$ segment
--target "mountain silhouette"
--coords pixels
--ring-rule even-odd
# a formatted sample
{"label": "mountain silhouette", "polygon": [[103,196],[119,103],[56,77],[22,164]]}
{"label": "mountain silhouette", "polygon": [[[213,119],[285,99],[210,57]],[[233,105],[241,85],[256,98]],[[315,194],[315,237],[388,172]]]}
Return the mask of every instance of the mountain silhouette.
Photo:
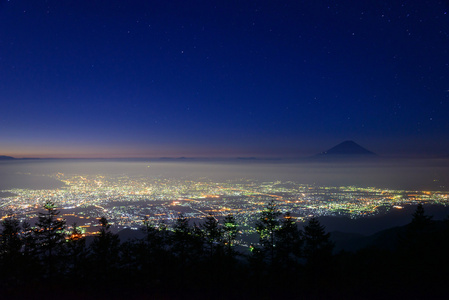
{"label": "mountain silhouette", "polygon": [[0,160],[13,160],[16,158],[8,156],[0,155]]}
{"label": "mountain silhouette", "polygon": [[335,156],[333,157],[340,156],[373,156],[376,154],[372,152],[359,145],[353,141],[345,141],[333,147],[326,151],[319,154],[317,155],[322,157],[325,156]]}

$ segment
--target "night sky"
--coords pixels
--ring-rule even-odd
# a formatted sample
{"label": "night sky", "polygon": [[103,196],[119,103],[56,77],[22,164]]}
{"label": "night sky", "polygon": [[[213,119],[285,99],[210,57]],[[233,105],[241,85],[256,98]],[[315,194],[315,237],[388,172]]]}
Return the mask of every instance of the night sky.
{"label": "night sky", "polygon": [[9,0],[0,0],[0,154],[18,157],[230,157],[245,156],[268,157],[301,157],[321,152],[345,140],[353,140],[372,151],[385,156],[432,157],[449,155],[449,1],[410,1],[241,1],[177,1]]}

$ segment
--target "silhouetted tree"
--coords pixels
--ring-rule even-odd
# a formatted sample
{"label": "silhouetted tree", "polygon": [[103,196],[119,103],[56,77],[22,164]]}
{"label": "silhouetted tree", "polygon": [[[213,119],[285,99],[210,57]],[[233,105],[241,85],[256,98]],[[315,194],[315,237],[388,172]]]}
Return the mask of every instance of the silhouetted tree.
{"label": "silhouetted tree", "polygon": [[154,282],[160,282],[169,277],[172,260],[172,255],[169,249],[170,237],[171,231],[168,230],[165,223],[154,224],[145,217],[143,230],[145,233],[145,237],[143,240],[134,242],[134,246],[136,253],[137,265],[140,266],[145,277]]}
{"label": "silhouetted tree", "polygon": [[231,214],[229,214],[224,218],[223,223],[223,240],[225,247],[227,256],[233,256],[234,252],[233,247],[236,241],[239,229],[234,216]]}
{"label": "silhouetted tree", "polygon": [[25,257],[32,259],[36,256],[38,252],[38,248],[37,241],[34,234],[34,228],[31,227],[30,223],[29,223],[25,221],[22,224],[22,233],[23,249],[23,253]]}
{"label": "silhouetted tree", "polygon": [[82,266],[80,266],[85,260],[87,256],[86,241],[85,237],[80,227],[75,223],[74,223],[70,232],[67,238],[67,241],[65,245],[66,252],[66,256],[68,261],[68,266],[67,271],[71,272],[73,276],[82,276],[81,272],[82,270]]}
{"label": "silhouetted tree", "polygon": [[304,228],[303,232],[304,248],[304,256],[306,259],[306,280],[308,280],[307,287],[312,290],[317,289],[318,286],[325,286],[330,283],[332,264],[332,252],[334,245],[330,240],[330,234],[325,232],[325,227],[320,224],[317,218],[314,217],[309,220],[308,224]]}
{"label": "silhouetted tree", "polygon": [[271,263],[273,263],[275,255],[276,239],[276,232],[279,228],[280,223],[278,218],[281,214],[275,205],[274,201],[270,201],[265,209],[262,211],[258,220],[256,223],[256,231],[258,232],[260,244],[262,245],[262,251],[267,254]]}
{"label": "silhouetted tree", "polygon": [[180,261],[181,265],[184,265],[191,262],[194,259],[198,261],[200,260],[202,253],[204,239],[202,230],[195,224],[192,226],[189,225],[189,219],[182,214],[179,214],[174,226],[174,231],[171,238],[171,242],[172,250],[175,255]]}
{"label": "silhouetted tree", "polygon": [[167,244],[169,241],[169,232],[167,226],[164,222],[157,224],[157,226],[149,221],[146,217],[143,223],[144,223],[143,229],[145,236],[144,242],[145,242],[148,254],[153,255],[157,255],[162,253],[160,252],[166,252],[167,248]]}
{"label": "silhouetted tree", "polygon": [[330,257],[331,257],[334,244],[330,240],[330,233],[325,233],[325,227],[321,225],[317,218],[313,217],[304,228],[303,234],[304,238],[304,254],[307,260],[307,264],[318,265],[324,263],[328,263]]}
{"label": "silhouetted tree", "polygon": [[276,232],[276,241],[277,239],[276,247],[276,259],[278,263],[284,267],[293,267],[297,264],[299,260],[301,255],[302,239],[302,233],[297,224],[296,220],[287,211],[281,220],[279,229]]}
{"label": "silhouetted tree", "polygon": [[189,244],[190,248],[189,250],[191,254],[195,256],[199,261],[203,255],[204,250],[205,238],[204,233],[200,226],[195,223],[194,222],[191,232],[189,240]]}
{"label": "silhouetted tree", "polygon": [[1,280],[5,283],[8,282],[13,284],[17,284],[24,266],[21,251],[23,242],[20,236],[21,231],[20,222],[13,214],[10,214],[5,217],[1,223],[2,227],[0,245],[0,259],[1,277],[5,277]]}
{"label": "silhouetted tree", "polygon": [[188,246],[192,229],[190,228],[188,219],[181,212],[177,218],[173,228],[174,231],[172,236],[171,243],[172,249],[174,254],[183,262],[187,261],[188,251]]}
{"label": "silhouetted tree", "polygon": [[39,245],[40,253],[43,257],[43,260],[47,267],[48,275],[52,275],[54,270],[55,261],[55,256],[59,255],[65,240],[65,233],[66,223],[64,219],[58,217],[59,213],[56,209],[54,203],[47,201],[44,206],[45,212],[39,214],[38,220],[35,225],[34,234]]}
{"label": "silhouetted tree", "polygon": [[217,249],[221,246],[222,236],[222,231],[220,227],[218,221],[212,214],[208,214],[210,215],[206,217],[206,220],[201,227],[202,227],[204,236],[208,247],[208,251],[211,258],[220,249]]}
{"label": "silhouetted tree", "polygon": [[415,211],[412,215],[412,220],[410,226],[415,230],[425,229],[427,227],[432,224],[432,216],[430,216],[426,215],[422,203],[419,203]]}
{"label": "silhouetted tree", "polygon": [[23,244],[22,240],[20,236],[21,229],[19,220],[12,214],[8,214],[3,220],[1,224],[2,225],[1,238],[0,251],[0,255],[4,258],[8,260],[14,259],[21,255],[21,249]]}
{"label": "silhouetted tree", "polygon": [[120,240],[118,235],[111,232],[110,225],[108,221],[105,217],[101,217],[99,221],[100,225],[99,233],[95,237],[90,247],[91,251],[91,258],[94,260],[95,264],[98,264],[100,268],[109,269],[117,267],[119,260],[119,250]]}
{"label": "silhouetted tree", "polygon": [[405,234],[399,237],[399,248],[407,252],[413,251],[422,252],[424,251],[426,246],[430,241],[433,224],[432,217],[425,214],[425,211],[423,206],[420,202],[417,206],[415,211],[412,215],[412,219],[410,224],[408,224]]}

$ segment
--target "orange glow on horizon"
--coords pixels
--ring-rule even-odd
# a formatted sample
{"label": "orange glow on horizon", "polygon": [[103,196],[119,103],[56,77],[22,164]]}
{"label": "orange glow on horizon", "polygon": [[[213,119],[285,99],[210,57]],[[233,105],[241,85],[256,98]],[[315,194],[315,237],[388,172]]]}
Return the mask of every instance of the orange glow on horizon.
{"label": "orange glow on horizon", "polygon": [[257,153],[249,151],[242,151],[239,149],[197,149],[183,149],[183,147],[151,150],[133,149],[126,149],[114,148],[94,150],[90,148],[82,149],[72,149],[65,151],[56,151],[52,148],[46,149],[37,149],[29,146],[33,150],[13,149],[6,149],[6,151],[1,151],[0,155],[10,156],[16,158],[36,158],[45,159],[49,158],[68,159],[107,159],[130,158],[179,158],[183,157],[188,158],[231,158],[244,157],[266,158],[272,156],[261,153]]}

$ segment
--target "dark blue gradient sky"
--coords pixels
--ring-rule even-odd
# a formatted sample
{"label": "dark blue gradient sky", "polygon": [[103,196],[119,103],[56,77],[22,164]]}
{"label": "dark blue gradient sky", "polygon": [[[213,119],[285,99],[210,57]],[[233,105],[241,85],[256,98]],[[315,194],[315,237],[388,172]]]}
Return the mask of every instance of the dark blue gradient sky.
{"label": "dark blue gradient sky", "polygon": [[219,157],[251,156],[272,157],[301,157],[321,152],[344,140],[354,140],[372,151],[385,156],[421,156],[428,157],[449,155],[449,5],[447,1],[281,1],[122,1],[0,0],[0,154],[21,157],[149,157],[172,156]]}

